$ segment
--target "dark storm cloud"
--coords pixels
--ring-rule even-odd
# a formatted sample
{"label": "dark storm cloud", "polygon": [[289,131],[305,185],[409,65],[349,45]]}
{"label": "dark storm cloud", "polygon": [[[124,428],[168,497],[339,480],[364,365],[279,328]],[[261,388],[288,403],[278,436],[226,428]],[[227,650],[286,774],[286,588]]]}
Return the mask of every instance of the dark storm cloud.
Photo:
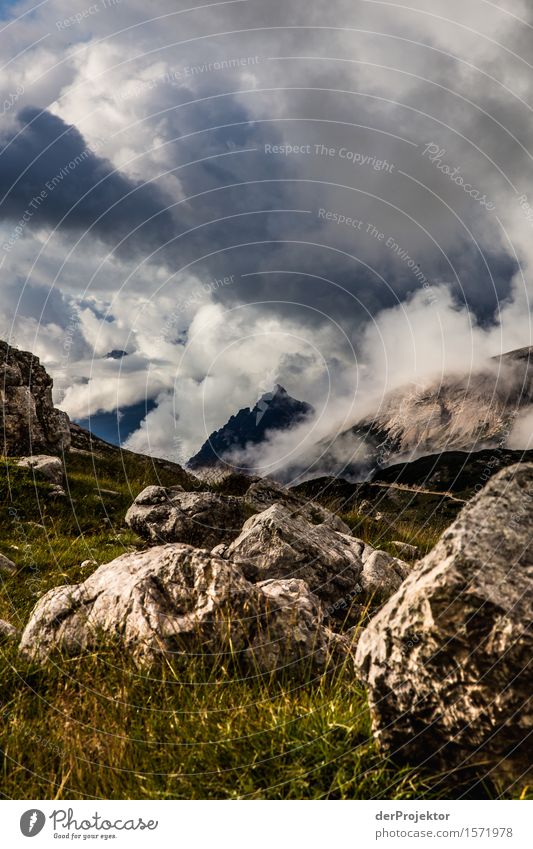
{"label": "dark storm cloud", "polygon": [[[361,166],[356,168],[346,157],[317,155],[315,151],[326,141],[329,148],[396,163],[412,170],[420,167],[420,153],[365,138],[349,146],[330,134],[326,140],[309,121],[287,136],[279,126],[254,122],[245,107],[229,96],[204,107],[167,115],[164,128],[169,138],[176,138],[176,163],[206,160],[177,171],[187,202],[176,205],[154,185],[133,182],[92,151],[79,131],[50,113],[27,108],[19,115],[20,135],[5,139],[0,161],[0,189],[4,197],[1,209],[14,228],[57,227],[87,233],[114,245],[124,240],[119,250],[123,257],[154,253],[151,262],[162,263],[175,270],[189,266],[202,276],[235,273],[235,285],[214,294],[228,303],[266,301],[262,308],[314,323],[323,321],[323,314],[336,316],[356,330],[379,310],[394,305],[421,285],[411,270],[368,232],[372,223],[419,264],[429,280],[451,279],[459,302],[465,301],[483,321],[490,320],[499,301],[509,295],[509,282],[517,267],[504,252],[477,249],[463,238],[450,247],[451,225],[446,212],[437,218],[434,241],[445,246],[445,253],[421,233],[415,217],[420,198],[405,196],[405,178]],[[361,220],[360,230],[327,220],[321,209]],[[311,152],[287,156],[264,152],[285,142]],[[400,212],[391,211],[391,204],[401,199]]]}
{"label": "dark storm cloud", "polygon": [[92,235],[114,244],[133,234],[121,251],[147,250],[160,238],[170,238],[173,232],[171,217],[166,210],[166,203],[158,188],[133,182],[115,170],[110,163],[91,150],[79,131],[49,112],[27,107],[18,114],[19,130],[3,136],[0,157],[0,216],[15,225],[5,242],[13,244],[26,228],[55,227],[83,232],[90,230]]}
{"label": "dark storm cloud", "polygon": [[[402,256],[411,259],[429,281],[450,283],[458,304],[467,304],[481,323],[491,322],[498,304],[509,297],[516,264],[494,218],[423,156],[424,145],[433,141],[447,151],[444,159],[465,174],[465,179],[500,202],[509,187],[498,168],[515,178],[527,163],[526,147],[532,132],[519,105],[496,81],[505,79],[505,62],[523,73],[521,62],[504,50],[490,55],[490,66],[472,53],[485,45],[482,32],[475,38],[460,4],[434,2],[432,12],[465,18],[465,27],[449,28],[459,61],[452,56],[443,40],[447,25],[424,14],[401,9],[391,16],[378,4],[335,2],[276,2],[228,4],[167,20],[158,26],[135,29],[130,35],[144,48],[161,47],[157,58],[181,69],[229,56],[257,55],[261,61],[251,67],[254,83],[227,72],[202,73],[173,85],[158,85],[147,99],[145,120],[172,152],[168,158],[187,200],[167,210],[179,198],[152,185],[142,186],[114,170],[97,152],[91,153],[48,196],[28,225],[55,225],[66,214],[62,227],[84,230],[103,216],[90,231],[113,245],[153,215],[157,216],[123,244],[122,256],[154,253],[150,263],[166,265],[172,272],[187,267],[204,278],[235,273],[235,285],[215,291],[213,297],[230,304],[259,301],[304,303],[301,319],[315,323],[323,311],[350,325],[354,331],[380,311],[408,298],[422,283]],[[0,155],[0,181],[7,194],[2,209],[15,225],[34,195],[88,148],[81,134],[52,115],[28,110],[21,115],[27,125],[17,140]],[[312,154],[288,156],[265,153],[265,146],[284,144],[336,149],[334,157]],[[395,165],[392,173],[354,165],[339,153],[343,149]],[[506,47],[527,53],[523,27],[509,25],[502,34]],[[319,208],[362,221],[358,230],[318,217]],[[139,5],[113,11],[113,26],[119,27]],[[302,308],[278,304],[261,308],[291,315]],[[482,30],[490,16],[485,4],[473,3],[485,15],[475,21]],[[111,26],[111,21],[95,16],[91,26]],[[368,231],[369,224],[384,235],[380,242]],[[124,146],[136,129],[126,128]],[[389,237],[399,248],[398,252],[387,247]],[[29,166],[23,177],[11,188],[12,181]],[[176,41],[183,45],[174,51],[167,46]],[[496,82],[482,72],[486,65]]]}

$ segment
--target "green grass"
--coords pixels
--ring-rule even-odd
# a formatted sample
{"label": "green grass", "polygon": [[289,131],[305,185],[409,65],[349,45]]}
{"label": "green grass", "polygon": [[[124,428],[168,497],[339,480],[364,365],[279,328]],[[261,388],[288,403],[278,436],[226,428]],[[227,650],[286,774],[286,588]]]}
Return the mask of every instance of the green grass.
{"label": "green grass", "polygon": [[3,723],[7,731],[3,749],[1,790],[7,798],[134,798],[161,799],[240,798],[307,799],[430,798],[443,793],[438,777],[391,764],[380,755],[372,739],[365,693],[346,668],[301,685],[264,678],[242,680],[223,667],[208,671],[196,663],[178,671],[171,665],[142,672],[111,650],[38,670],[22,664],[12,651],[3,657]]}
{"label": "green grass", "polygon": [[370,543],[375,547],[387,551],[396,556],[400,556],[396,547],[392,545],[392,541],[400,541],[417,546],[422,557],[433,548],[442,532],[450,524],[441,521],[430,524],[422,521],[417,523],[413,518],[397,518],[393,524],[383,522],[362,513],[355,511],[340,516],[352,530],[354,535]]}
{"label": "green grass", "polygon": [[[198,659],[142,670],[115,647],[74,659],[63,658],[40,669],[22,660],[13,644],[0,645],[1,681],[0,709],[1,793],[6,798],[101,798],[186,799],[213,798],[328,799],[457,797],[461,791],[461,777],[435,775],[394,764],[381,756],[372,737],[366,695],[348,667],[303,682],[253,677],[241,679],[235,671],[221,665],[208,669]],[[148,460],[114,453],[98,458],[95,470],[92,457],[77,452],[68,458],[68,499],[52,500],[48,483],[35,483],[29,471],[18,469],[14,461],[5,461],[0,480],[0,550],[16,562],[17,574],[2,581],[0,616],[22,629],[37,598],[53,586],[81,581],[96,568],[80,564],[89,558],[101,563],[144,545],[124,524],[124,513],[137,493],[150,483],[175,484],[174,473],[154,468]],[[396,527],[390,540],[380,523],[355,513],[346,517],[358,535],[383,548],[394,538],[430,547],[438,533],[433,527],[419,540],[412,516],[401,535]],[[498,795],[495,787],[477,789],[483,795]]]}

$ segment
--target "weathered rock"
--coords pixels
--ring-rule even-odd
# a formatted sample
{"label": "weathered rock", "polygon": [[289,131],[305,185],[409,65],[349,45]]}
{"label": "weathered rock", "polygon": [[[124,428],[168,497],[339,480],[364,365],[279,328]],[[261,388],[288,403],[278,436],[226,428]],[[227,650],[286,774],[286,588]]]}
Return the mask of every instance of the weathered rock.
{"label": "weathered rock", "polygon": [[346,638],[335,633],[325,626],[324,612],[319,600],[309,589],[305,581],[293,579],[261,581],[257,586],[266,599],[266,612],[260,619],[257,633],[253,638],[247,651],[250,661],[264,671],[292,671],[294,667],[303,667],[310,671],[322,672],[346,661],[352,644]]}
{"label": "weathered rock", "polygon": [[31,469],[34,474],[48,481],[61,487],[64,480],[64,470],[62,462],[58,457],[46,455],[33,455],[19,459],[17,464],[19,467]]}
{"label": "weathered rock", "polygon": [[229,559],[240,564],[246,577],[252,580],[290,578],[303,579],[312,591],[328,606],[335,605],[341,598],[350,598],[353,591],[357,586],[363,567],[360,555],[360,541],[354,539],[351,535],[338,533],[325,525],[314,525],[302,517],[295,515],[283,504],[275,504],[268,509],[250,518],[244,525],[240,536],[229,545],[224,553]]}
{"label": "weathered rock", "polygon": [[401,759],[413,763],[432,762],[447,768],[460,766],[477,767],[481,773],[516,778],[533,775],[527,737],[533,725],[530,667],[533,645],[530,627],[533,615],[533,464],[523,464],[503,470],[466,506],[429,555],[419,562],[394,596],[384,606],[361,635],[356,662],[367,683],[374,728],[381,745]]}
{"label": "weathered rock", "polygon": [[287,507],[295,516],[301,516],[312,524],[319,525],[323,524],[333,530],[343,533],[350,534],[350,528],[335,514],[313,501],[305,500],[276,482],[266,479],[258,479],[248,489],[244,497],[247,504],[255,511],[260,512],[264,511],[276,503],[280,503]]}
{"label": "weathered rock", "polygon": [[230,496],[222,496],[207,492],[194,493],[182,491],[181,487],[165,488],[151,485],[141,492],[126,514],[126,523],[138,534],[152,543],[173,542],[182,542],[202,548],[211,548],[219,543],[234,539],[239,533],[248,513],[242,499]]}
{"label": "weathered rock", "polygon": [[[51,489],[47,495],[47,497],[53,500],[65,498],[67,495],[66,491],[61,486],[55,485]],[[109,521],[104,518],[104,522]]]}
{"label": "weathered rock", "polygon": [[369,555],[365,548],[363,559],[363,568],[360,579],[361,586],[367,597],[371,597],[375,601],[384,601],[397,591],[409,572],[409,567],[402,561],[381,550],[374,550]]}
{"label": "weathered rock", "polygon": [[12,641],[18,639],[19,633],[17,629],[10,623],[5,620],[0,619],[0,639]]}
{"label": "weathered rock", "polygon": [[154,660],[162,655],[178,657],[189,654],[202,654],[207,662],[215,662],[220,655],[255,669],[269,672],[282,667],[314,666],[323,670],[330,660],[347,655],[347,643],[324,627],[319,603],[302,581],[272,582],[259,586],[247,582],[238,566],[187,545],[170,544],[123,556],[102,566],[82,584],[59,587],[48,592],[36,605],[21,640],[20,649],[28,658],[43,661],[57,650],[72,655],[94,649],[111,638],[119,641],[127,651],[140,660]]}
{"label": "weathered rock", "polygon": [[4,555],[0,553],[0,573],[8,576],[15,574],[17,570],[16,564]]}
{"label": "weathered rock", "polygon": [[391,545],[392,544],[401,556],[411,559],[415,559],[419,556],[420,552],[418,547],[402,541],[392,541]]}
{"label": "weathered rock", "polygon": [[52,397],[52,380],[37,357],[28,352],[20,351],[0,340],[0,415],[1,453],[5,455],[17,456],[41,453],[60,454],[68,449],[70,444],[69,418],[66,414],[54,408]]}

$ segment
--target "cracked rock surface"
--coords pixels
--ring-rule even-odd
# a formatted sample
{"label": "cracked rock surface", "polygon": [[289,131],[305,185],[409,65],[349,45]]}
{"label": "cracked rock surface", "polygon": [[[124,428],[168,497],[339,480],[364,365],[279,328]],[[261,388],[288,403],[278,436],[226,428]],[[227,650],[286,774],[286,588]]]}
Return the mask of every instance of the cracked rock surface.
{"label": "cracked rock surface", "polygon": [[383,748],[405,762],[437,764],[446,767],[466,765],[514,779],[531,774],[531,749],[527,741],[533,725],[531,658],[533,654],[531,627],[533,613],[533,464],[522,464],[500,471],[462,511],[434,548],[413,570],[398,590],[371,621],[360,637],[355,661],[367,684],[374,729]]}
{"label": "cracked rock surface", "polygon": [[52,483],[62,487],[64,480],[64,469],[62,461],[57,457],[46,455],[32,455],[30,456],[21,458],[17,463],[18,467],[30,469],[35,474]]}
{"label": "cracked rock surface", "polygon": [[42,662],[57,650],[72,656],[92,650],[112,638],[139,660],[153,660],[162,655],[177,657],[198,652],[209,662],[222,657],[256,670],[270,672],[287,667],[290,672],[306,667],[322,671],[332,662],[339,662],[349,654],[349,642],[324,626],[320,603],[302,580],[270,581],[255,585],[246,580],[239,567],[207,552],[181,544],[169,544],[138,553],[126,554],[98,568],[83,584],[59,587],[48,592],[37,604],[22,636],[20,650],[28,657]]}
{"label": "cracked rock surface", "polygon": [[30,353],[14,348],[0,340],[0,432],[2,436],[2,454],[9,456],[18,456],[42,453],[60,454],[68,449],[70,445],[69,419],[66,413],[55,409],[52,398],[53,381],[41,364],[39,358]]}
{"label": "cracked rock surface", "polygon": [[165,488],[151,485],[140,493],[126,514],[126,523],[143,538],[154,544],[169,542],[179,542],[203,548],[211,548],[218,544],[232,540],[239,534],[242,525],[249,514],[242,499],[234,496],[223,496],[208,492],[186,492],[180,487]]}

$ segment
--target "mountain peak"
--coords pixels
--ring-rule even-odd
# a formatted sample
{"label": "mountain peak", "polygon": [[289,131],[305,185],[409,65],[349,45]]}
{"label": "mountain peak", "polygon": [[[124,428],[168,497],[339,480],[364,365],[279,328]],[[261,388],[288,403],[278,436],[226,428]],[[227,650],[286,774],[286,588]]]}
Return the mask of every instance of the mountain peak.
{"label": "mountain peak", "polygon": [[286,431],[301,423],[314,412],[313,406],[291,397],[282,385],[274,384],[272,391],[264,393],[258,400],[252,409],[247,407],[230,417],[222,428],[211,434],[198,453],[189,460],[188,466],[193,469],[212,468],[222,465],[231,465],[231,458],[251,445],[258,445],[267,439],[267,432]]}
{"label": "mountain peak", "polygon": [[287,392],[285,388],[280,384],[276,383],[271,390],[265,393],[258,398],[258,403],[262,400],[272,400],[276,398],[283,397],[290,397]]}

